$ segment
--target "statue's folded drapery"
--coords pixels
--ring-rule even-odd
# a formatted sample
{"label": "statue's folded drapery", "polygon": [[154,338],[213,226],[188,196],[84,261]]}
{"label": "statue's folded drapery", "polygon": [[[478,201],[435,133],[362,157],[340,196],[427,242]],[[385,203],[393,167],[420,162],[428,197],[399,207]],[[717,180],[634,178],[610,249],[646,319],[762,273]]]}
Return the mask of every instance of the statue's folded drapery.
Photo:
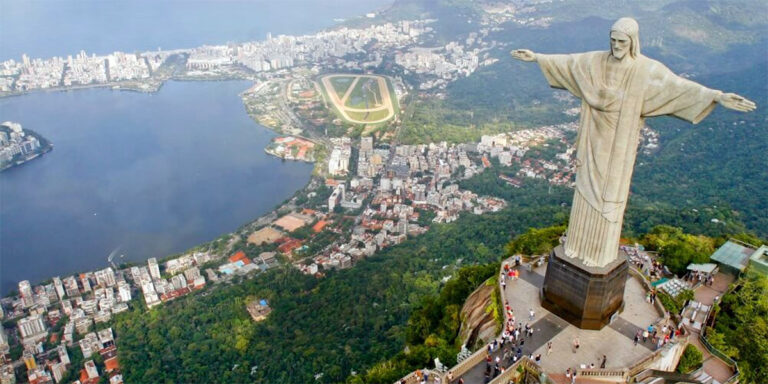
{"label": "statue's folded drapery", "polygon": [[669,115],[697,123],[709,114],[715,106],[715,101],[719,93],[676,75],[659,62],[640,55],[628,65],[610,68],[614,73],[607,73],[611,52],[588,52],[579,54],[557,55],[538,54],[536,58],[550,86],[566,90],[582,100],[580,122],[576,145],[577,152],[576,188],[565,245],[566,255],[581,259],[586,265],[602,267],[617,258],[619,240],[640,133],[645,117]]}

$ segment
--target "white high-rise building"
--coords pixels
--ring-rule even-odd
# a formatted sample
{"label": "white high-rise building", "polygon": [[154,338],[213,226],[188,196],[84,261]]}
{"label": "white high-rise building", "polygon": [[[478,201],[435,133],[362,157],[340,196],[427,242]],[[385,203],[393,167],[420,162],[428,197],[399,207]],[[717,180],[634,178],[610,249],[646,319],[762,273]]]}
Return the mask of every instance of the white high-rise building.
{"label": "white high-rise building", "polygon": [[119,298],[121,302],[128,302],[132,300],[131,289],[130,287],[126,282],[122,281],[118,283],[118,292]]}
{"label": "white high-rise building", "polygon": [[18,286],[21,299],[22,299],[22,303],[25,308],[30,306],[34,304],[34,298],[31,285],[27,279],[23,281],[19,282]]}
{"label": "white high-rise building", "polygon": [[73,276],[69,276],[63,280],[64,286],[65,286],[66,294],[71,297],[76,297],[80,295],[80,292],[76,278]]}
{"label": "white high-rise building", "polygon": [[66,374],[67,370],[67,364],[63,362],[62,362],[51,365],[51,369],[53,377],[56,382],[57,383],[61,382],[62,378]]}
{"label": "white high-rise building", "polygon": [[53,278],[53,283],[57,294],[60,300],[63,300],[65,296],[65,290],[62,282],[60,278],[58,276]]}
{"label": "white high-rise building", "polygon": [[159,266],[157,262],[156,258],[151,258],[149,259],[148,260],[148,266],[150,274],[153,280],[154,279],[160,279],[161,277]]}
{"label": "white high-rise building", "polygon": [[106,269],[100,270],[95,273],[95,277],[98,285],[105,287],[113,287],[116,283],[116,277],[114,272],[111,267],[107,267]]}
{"label": "white high-rise building", "polygon": [[46,336],[47,332],[45,325],[41,316],[39,315],[33,315],[22,319],[18,321],[17,326],[19,330],[21,336],[25,343],[29,341],[35,341]]}
{"label": "white high-rise building", "polygon": [[96,366],[93,360],[89,360],[84,363],[85,369],[89,379],[93,379],[99,377],[98,371]]}
{"label": "white high-rise building", "polygon": [[57,347],[57,351],[60,361],[65,364],[69,364],[70,362],[66,346],[62,344]]}
{"label": "white high-rise building", "polygon": [[81,277],[82,292],[86,293],[91,291],[91,288],[89,276],[86,274],[82,274]]}

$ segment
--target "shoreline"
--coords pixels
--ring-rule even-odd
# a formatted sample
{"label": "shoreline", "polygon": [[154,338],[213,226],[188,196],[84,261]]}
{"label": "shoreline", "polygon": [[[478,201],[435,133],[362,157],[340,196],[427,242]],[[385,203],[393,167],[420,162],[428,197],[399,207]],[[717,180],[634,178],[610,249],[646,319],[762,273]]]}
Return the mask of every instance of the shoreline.
{"label": "shoreline", "polygon": [[[158,260],[167,260],[193,251],[220,238],[235,234],[243,228],[253,224],[276,211],[297,194],[307,189],[317,177],[316,170],[319,164],[316,164],[309,173],[309,179],[304,185],[288,194],[284,200],[268,209],[265,213],[242,223],[235,230],[222,232],[212,238],[195,244],[181,251],[158,257]],[[221,78],[172,78],[162,82],[158,87],[150,91],[126,88],[113,88],[111,84],[96,84],[80,86],[73,88],[55,88],[35,90],[17,94],[0,96],[0,100],[4,97],[21,96],[26,94],[48,92],[52,93],[66,91],[94,89],[111,87],[113,91],[129,91],[150,94],[154,94],[160,91],[167,81],[192,82],[205,81],[209,82],[214,81],[254,81],[249,79],[235,77]],[[274,142],[274,138],[289,136],[283,134],[275,129],[256,120],[254,116],[246,111],[244,111],[251,121],[271,132],[276,134],[264,148],[264,152],[273,157],[285,160],[301,162],[309,164],[317,163],[317,160],[310,161],[303,159],[288,159],[269,152],[269,145]],[[53,150],[53,145],[49,143],[46,150],[34,157],[19,164],[14,164],[0,170],[0,172],[23,165]],[[103,264],[96,265],[88,270],[82,270],[64,274],[71,275],[89,272],[110,265],[106,258]],[[147,257],[137,261],[131,260],[121,264],[131,265],[144,263],[151,257]],[[5,298],[13,296],[15,289],[11,287],[10,291],[0,293],[0,298]],[[51,275],[31,284],[38,285],[52,280],[55,275]],[[311,139],[296,135],[290,135],[309,141],[316,142]],[[19,276],[18,281],[28,280]]]}
{"label": "shoreline", "polygon": [[19,167],[52,151],[54,145],[49,143],[46,147],[43,148],[40,152],[36,153],[32,156],[26,158],[21,161],[19,161],[9,164],[4,167],[0,168],[0,172],[3,172],[13,168]]}

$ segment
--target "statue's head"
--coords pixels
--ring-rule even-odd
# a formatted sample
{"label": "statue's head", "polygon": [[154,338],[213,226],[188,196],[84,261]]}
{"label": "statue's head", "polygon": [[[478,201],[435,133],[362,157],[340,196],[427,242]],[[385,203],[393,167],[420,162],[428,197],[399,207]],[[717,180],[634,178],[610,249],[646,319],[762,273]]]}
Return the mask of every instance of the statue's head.
{"label": "statue's head", "polygon": [[611,54],[617,59],[622,60],[628,53],[631,58],[635,58],[640,54],[639,33],[639,25],[633,18],[624,17],[616,21],[611,28],[610,36],[611,44]]}

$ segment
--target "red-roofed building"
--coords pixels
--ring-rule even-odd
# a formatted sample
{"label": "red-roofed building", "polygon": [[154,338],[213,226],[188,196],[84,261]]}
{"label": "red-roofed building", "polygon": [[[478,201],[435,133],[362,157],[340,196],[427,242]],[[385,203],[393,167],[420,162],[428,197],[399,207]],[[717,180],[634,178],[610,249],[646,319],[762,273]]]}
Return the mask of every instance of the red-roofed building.
{"label": "red-roofed building", "polygon": [[278,251],[284,254],[289,254],[294,250],[302,246],[302,242],[296,239],[292,239],[285,242],[278,247]]}
{"label": "red-roofed building", "polygon": [[105,367],[105,371],[107,372],[111,372],[115,370],[118,370],[120,367],[117,357],[113,357],[104,361]]}
{"label": "red-roofed building", "polygon": [[340,180],[331,179],[329,178],[325,180],[325,184],[327,187],[331,187],[334,188],[344,182]]}
{"label": "red-roofed building", "polygon": [[328,222],[324,220],[321,220],[317,222],[312,228],[315,233],[317,233],[321,232],[328,223]]}
{"label": "red-roofed building", "polygon": [[229,258],[230,263],[234,263],[238,261],[242,261],[244,266],[245,265],[252,263],[251,262],[248,258],[243,251],[239,251],[233,255]]}
{"label": "red-roofed building", "polygon": [[100,380],[98,376],[94,378],[89,378],[88,374],[85,368],[80,371],[80,380],[81,384],[98,384]]}

